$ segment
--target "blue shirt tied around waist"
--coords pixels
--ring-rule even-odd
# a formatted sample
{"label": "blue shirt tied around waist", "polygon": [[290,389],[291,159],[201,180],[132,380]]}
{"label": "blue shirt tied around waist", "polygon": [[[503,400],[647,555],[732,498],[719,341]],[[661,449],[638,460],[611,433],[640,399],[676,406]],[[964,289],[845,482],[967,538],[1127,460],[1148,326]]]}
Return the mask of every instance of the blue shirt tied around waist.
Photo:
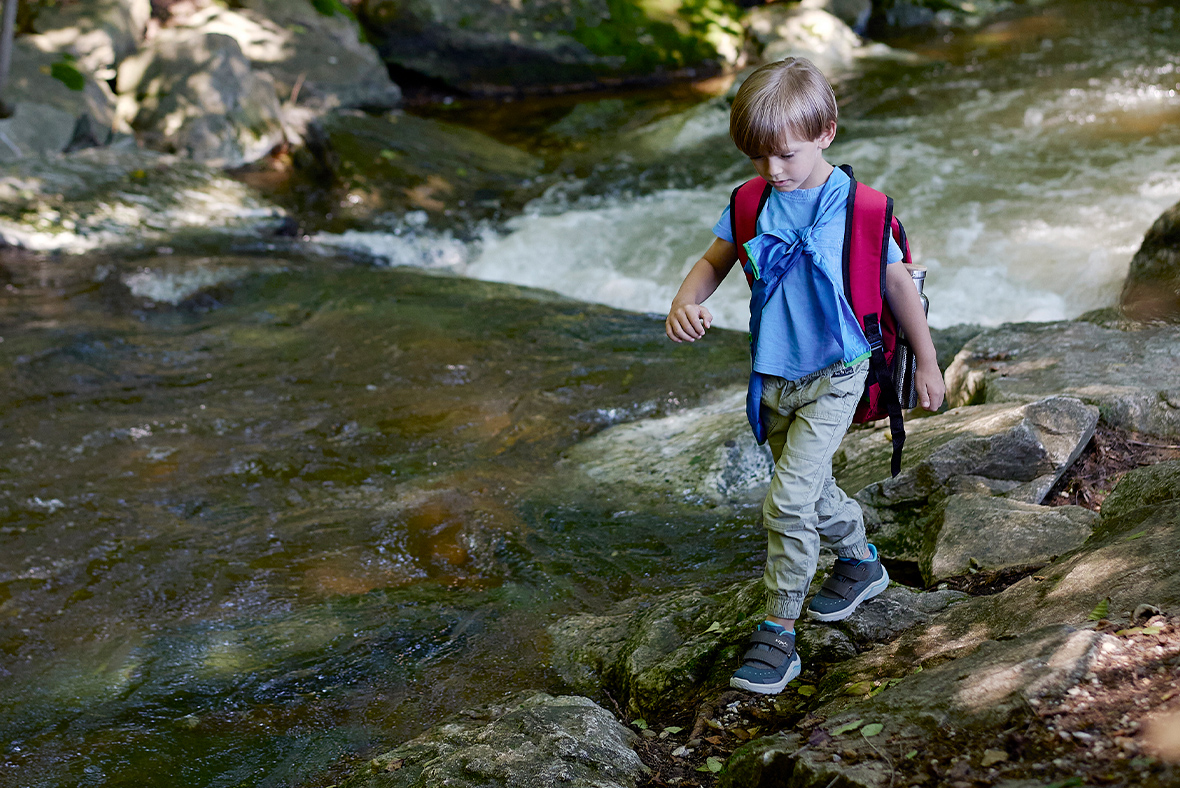
{"label": "blue shirt tied around waist", "polygon": [[[765,429],[761,422],[762,375],[773,375],[790,380],[799,380],[843,361],[848,367],[868,357],[870,349],[858,321],[843,293],[842,255],[850,179],[837,168],[822,187],[788,192],[772,192],[758,221],[759,235],[746,244],[749,260],[745,271],[756,276],[752,290],[750,326],[753,360],[747,395],[747,415],[758,443],[765,442]],[[716,236],[733,243],[728,207],[713,230]],[[890,238],[889,263],[903,259],[899,246]]]}

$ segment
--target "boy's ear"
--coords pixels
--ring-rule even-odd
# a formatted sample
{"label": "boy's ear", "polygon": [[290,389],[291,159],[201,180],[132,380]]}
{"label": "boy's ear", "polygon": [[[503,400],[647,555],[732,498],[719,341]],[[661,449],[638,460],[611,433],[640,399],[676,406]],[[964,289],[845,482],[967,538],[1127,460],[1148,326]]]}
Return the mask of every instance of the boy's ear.
{"label": "boy's ear", "polygon": [[833,143],[836,133],[837,125],[835,121],[832,121],[829,125],[828,129],[822,133],[820,137],[817,139],[817,143],[820,149],[826,149]]}

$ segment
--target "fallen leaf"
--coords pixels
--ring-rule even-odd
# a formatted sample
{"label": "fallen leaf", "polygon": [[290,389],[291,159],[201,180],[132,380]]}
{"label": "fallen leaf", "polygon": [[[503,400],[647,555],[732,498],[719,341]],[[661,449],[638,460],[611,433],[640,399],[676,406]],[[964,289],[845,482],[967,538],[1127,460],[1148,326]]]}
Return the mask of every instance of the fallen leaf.
{"label": "fallen leaf", "polygon": [[842,725],[831,731],[831,736],[839,736],[845,733],[855,730],[861,726],[864,721],[861,719],[858,719]]}
{"label": "fallen leaf", "polygon": [[815,694],[816,690],[816,687],[812,685],[801,685],[797,690],[799,694],[805,697],[809,697]]}
{"label": "fallen leaf", "polygon": [[821,728],[817,728],[813,729],[808,738],[808,744],[813,747],[821,746],[832,740],[832,737],[825,731]]}
{"label": "fallen leaf", "polygon": [[1125,538],[1124,541],[1130,541],[1138,539],[1145,535],[1147,531],[1143,531],[1136,534],[1131,535]]}
{"label": "fallen leaf", "polygon": [[715,745],[719,746],[723,743],[723,739],[719,736],[713,736],[709,737],[705,737],[705,741]]}
{"label": "fallen leaf", "polygon": [[1162,628],[1155,626],[1151,626],[1149,627],[1145,627],[1141,630],[1143,634],[1151,635],[1155,635],[1160,634]]}
{"label": "fallen leaf", "polygon": [[633,725],[640,730],[645,730],[649,727],[645,720],[640,718],[632,721],[632,725]]}
{"label": "fallen leaf", "polygon": [[1140,627],[1134,627],[1130,628],[1119,630],[1114,633],[1118,636],[1128,636],[1132,635],[1144,633],[1144,628]]}
{"label": "fallen leaf", "polygon": [[705,634],[716,632],[721,632],[722,628],[720,623],[716,621],[713,621],[709,628],[705,630]]}
{"label": "fallen leaf", "polygon": [[917,754],[919,752],[915,749],[906,753],[903,757],[907,760],[913,759]]}
{"label": "fallen leaf", "polygon": [[1088,616],[1089,620],[1098,621],[1106,618],[1109,612],[1109,606],[1110,600],[1107,598],[1099,602],[1097,606],[1092,610]]}
{"label": "fallen leaf", "polygon": [[724,763],[721,759],[714,756],[709,756],[706,761],[706,765],[709,770],[714,773],[720,772],[723,767]]}
{"label": "fallen leaf", "polygon": [[664,728],[664,732],[671,734],[676,734],[682,731],[684,728],[677,726],[669,726]]}
{"label": "fallen leaf", "polygon": [[844,694],[849,695],[866,695],[872,692],[874,688],[872,681],[864,681],[855,683],[845,688]]}
{"label": "fallen leaf", "polygon": [[883,724],[879,723],[872,723],[864,726],[861,730],[861,735],[867,738],[878,735],[883,729]]}
{"label": "fallen leaf", "polygon": [[983,754],[981,761],[981,767],[987,768],[997,763],[1008,760],[1008,753],[1002,750],[992,749],[986,749]]}

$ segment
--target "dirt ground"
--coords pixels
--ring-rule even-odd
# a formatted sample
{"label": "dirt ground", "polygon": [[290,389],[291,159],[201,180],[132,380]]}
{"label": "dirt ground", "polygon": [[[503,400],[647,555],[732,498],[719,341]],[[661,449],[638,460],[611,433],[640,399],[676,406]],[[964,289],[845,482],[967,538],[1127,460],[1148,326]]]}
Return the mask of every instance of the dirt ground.
{"label": "dirt ground", "polygon": [[[986,740],[961,741],[949,733],[920,743],[893,741],[886,735],[864,736],[860,730],[837,732],[809,710],[819,676],[806,671],[779,696],[764,696],[718,688],[660,720],[622,720],[643,736],[638,752],[653,773],[645,786],[713,786],[724,761],[747,740],[782,730],[807,732],[810,748],[841,762],[879,759],[891,770],[890,786],[947,786],[965,788],[994,785],[1007,780],[1028,780],[1055,788],[1074,786],[1180,786],[1180,618],[1142,605],[1133,621],[1096,621],[1095,628],[1118,638],[1119,648],[1102,652],[1091,672],[1058,703],[1029,706],[1024,718]],[[1134,468],[1180,457],[1180,446],[1156,439],[1101,427],[1080,458],[1047,497],[1048,505],[1077,504],[1097,511],[1122,474]],[[964,577],[949,585],[974,594],[995,593],[1040,567],[1028,566],[987,577]]]}

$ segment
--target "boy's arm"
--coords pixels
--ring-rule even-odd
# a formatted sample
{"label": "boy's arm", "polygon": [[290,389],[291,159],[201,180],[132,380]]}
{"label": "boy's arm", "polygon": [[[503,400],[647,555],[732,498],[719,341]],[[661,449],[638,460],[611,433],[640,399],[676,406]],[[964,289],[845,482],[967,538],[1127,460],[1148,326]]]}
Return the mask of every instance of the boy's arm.
{"label": "boy's arm", "polygon": [[716,238],[704,255],[690,270],[673,301],[666,322],[666,335],[675,342],[687,341],[692,342],[704,336],[705,332],[711,325],[713,318],[709,310],[701,305],[717,288],[737,260],[737,247],[732,243]]}
{"label": "boy's arm", "polygon": [[915,354],[917,365],[915,384],[921,406],[928,410],[936,410],[941,406],[945,393],[945,385],[937,363],[937,356],[919,295],[911,277],[903,264],[895,263],[886,266],[886,298],[893,313],[905,334]]}

